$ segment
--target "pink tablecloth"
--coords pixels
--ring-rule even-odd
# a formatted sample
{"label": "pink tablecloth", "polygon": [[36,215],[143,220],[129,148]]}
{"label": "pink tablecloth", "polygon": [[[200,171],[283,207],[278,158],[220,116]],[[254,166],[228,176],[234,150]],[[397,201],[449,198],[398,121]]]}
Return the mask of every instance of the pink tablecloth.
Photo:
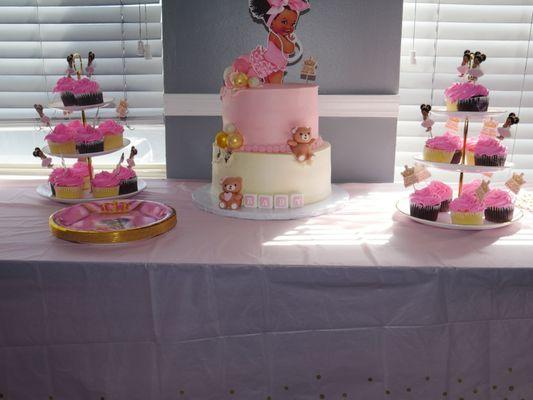
{"label": "pink tablecloth", "polygon": [[142,198],[162,201],[176,207],[180,224],[168,234],[146,242],[113,246],[84,246],[56,240],[48,231],[47,217],[60,206],[37,196],[34,182],[0,181],[0,395],[9,400],[46,399],[212,400],[229,399],[307,400],[312,399],[531,399],[533,368],[533,239],[530,214],[518,225],[492,232],[463,232],[435,229],[416,224],[395,213],[395,201],[406,192],[397,185],[344,185],[353,197],[343,210],[331,215],[301,221],[261,222],[221,218],[197,210],[191,202],[191,191],[200,184],[171,181],[151,181]]}
{"label": "pink tablecloth", "polygon": [[403,187],[393,184],[347,184],[342,186],[350,192],[351,200],[344,208],[334,214],[306,220],[292,221],[251,221],[223,218],[197,210],[191,200],[191,192],[201,184],[167,180],[151,180],[147,191],[137,198],[161,201],[177,209],[179,224],[172,232],[156,239],[132,244],[113,246],[91,246],[68,243],[56,239],[49,233],[47,217],[62,206],[38,196],[35,190],[37,181],[0,181],[0,260],[29,260],[72,261],[80,260],[169,264],[219,264],[282,265],[392,266],[473,267],[531,267],[533,258],[533,217],[529,212],[520,224],[499,230],[480,232],[462,232],[431,228],[414,223],[396,212],[395,201],[408,193]]}

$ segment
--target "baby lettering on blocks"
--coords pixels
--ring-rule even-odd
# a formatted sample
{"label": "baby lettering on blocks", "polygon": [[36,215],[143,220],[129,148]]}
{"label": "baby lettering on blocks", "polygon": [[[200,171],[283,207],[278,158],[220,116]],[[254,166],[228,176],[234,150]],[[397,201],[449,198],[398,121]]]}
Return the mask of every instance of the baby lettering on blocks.
{"label": "baby lettering on blocks", "polygon": [[291,194],[278,194],[274,195],[254,194],[244,194],[243,199],[243,206],[246,208],[275,209],[300,208],[304,206],[304,198],[303,194],[297,193]]}

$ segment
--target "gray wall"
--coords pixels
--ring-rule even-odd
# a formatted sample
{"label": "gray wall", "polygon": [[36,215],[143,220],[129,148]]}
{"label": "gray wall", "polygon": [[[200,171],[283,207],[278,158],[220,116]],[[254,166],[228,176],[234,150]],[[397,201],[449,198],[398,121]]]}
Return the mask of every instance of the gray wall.
{"label": "gray wall", "polygon": [[[301,17],[297,33],[303,43],[305,54],[318,57],[320,94],[394,94],[398,93],[402,13],[402,0],[311,0],[312,10]],[[246,53],[266,40],[266,33],[262,25],[254,23],[248,12],[248,0],[198,0],[187,2],[176,0],[163,0],[163,22],[165,85],[165,93],[219,93],[223,69],[230,64],[236,56]],[[393,180],[396,125],[395,118],[320,118],[320,132],[333,146],[333,177],[335,181],[389,181]],[[221,126],[221,119],[212,117],[184,117],[166,116],[167,169],[169,178],[210,178],[211,143],[216,132]],[[300,64],[289,70],[288,81],[297,81]]]}

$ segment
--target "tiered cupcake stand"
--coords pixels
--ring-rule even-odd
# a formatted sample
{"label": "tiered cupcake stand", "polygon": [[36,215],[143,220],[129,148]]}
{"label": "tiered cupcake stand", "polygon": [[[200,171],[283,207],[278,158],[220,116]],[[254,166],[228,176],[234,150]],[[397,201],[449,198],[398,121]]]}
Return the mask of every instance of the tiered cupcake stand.
{"label": "tiered cupcake stand", "polygon": [[[420,153],[413,158],[417,163],[422,164],[428,167],[451,172],[459,173],[459,178],[458,193],[461,194],[465,174],[490,174],[511,169],[514,165],[508,162],[503,166],[479,166],[466,164],[466,143],[468,138],[469,124],[472,121],[480,121],[490,117],[498,117],[505,114],[505,110],[490,110],[486,112],[453,112],[447,111],[445,107],[436,107],[432,110],[432,114],[449,118],[459,118],[463,123],[463,152],[461,162],[457,164],[442,163],[426,161]],[[461,225],[452,223],[450,213],[439,213],[438,221],[430,221],[414,217],[410,215],[410,202],[408,197],[397,201],[397,208],[402,214],[416,222],[427,225],[442,228],[456,230],[473,230],[475,231],[496,229],[504,227],[519,221],[523,216],[523,211],[515,207],[513,219],[511,221],[503,223],[496,223],[485,220],[482,225]]]}
{"label": "tiered cupcake stand", "polygon": [[[138,179],[138,189],[136,192],[105,198],[94,198],[90,189],[84,192],[84,197],[77,199],[65,199],[54,196],[48,183],[42,184],[37,187],[37,193],[41,196],[60,203],[69,204],[74,204],[94,201],[97,200],[109,200],[129,198],[134,196],[146,189],[147,185],[145,180]],[[45,154],[54,157],[61,157],[65,159],[76,159],[87,162],[89,170],[89,176],[92,183],[93,176],[92,158],[111,154],[119,151],[130,145],[130,140],[124,137],[123,142],[121,147],[105,151],[92,153],[80,154],[63,154],[60,156],[51,153],[48,146],[44,146],[42,150]],[[65,107],[61,101],[49,104],[49,108],[72,112],[81,112],[81,119],[84,126],[87,124],[85,110],[102,108],[108,106],[113,103],[114,98],[104,98],[104,102],[99,104],[84,106],[73,106]]]}

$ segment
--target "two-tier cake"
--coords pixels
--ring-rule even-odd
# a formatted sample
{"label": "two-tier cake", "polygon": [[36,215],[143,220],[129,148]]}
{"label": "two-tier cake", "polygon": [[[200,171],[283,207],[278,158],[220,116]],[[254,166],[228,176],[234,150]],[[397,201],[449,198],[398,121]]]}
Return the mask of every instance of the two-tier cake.
{"label": "two-tier cake", "polygon": [[[292,0],[284,2],[280,7],[275,0],[250,0],[250,11],[255,18],[263,22],[268,32],[268,42],[266,47],[258,46],[249,54],[238,57],[224,73],[224,85],[221,90],[223,128],[216,136],[213,144],[211,193],[222,209],[238,210],[242,207],[250,208],[277,209],[297,208],[324,200],[331,194],[331,145],[320,138],[318,104],[318,85],[306,83],[283,83],[286,66],[297,62],[302,56],[302,47],[294,32],[301,14],[310,8],[308,2],[303,0]],[[312,79],[316,60],[308,58],[305,64],[305,78]]]}

